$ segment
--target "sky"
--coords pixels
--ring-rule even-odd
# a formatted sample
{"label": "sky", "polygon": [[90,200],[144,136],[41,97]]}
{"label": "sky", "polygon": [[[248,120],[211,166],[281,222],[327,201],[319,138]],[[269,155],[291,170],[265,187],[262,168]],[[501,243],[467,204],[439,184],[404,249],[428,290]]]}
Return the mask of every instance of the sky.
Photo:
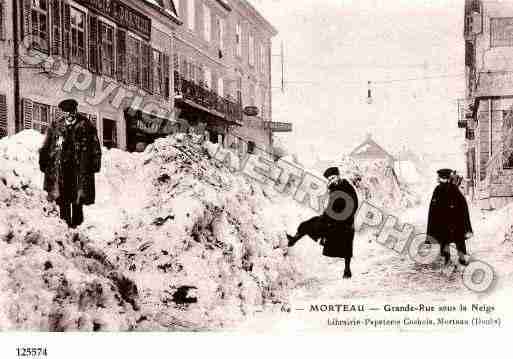
{"label": "sky", "polygon": [[[282,41],[285,52],[285,92],[280,89],[282,72],[279,56],[273,56],[273,121],[293,122],[293,133],[279,134],[279,139],[293,152],[298,153],[300,158],[316,156],[322,159],[336,159],[350,152],[362,142],[370,132],[377,142],[394,155],[406,147],[421,155],[431,154],[449,166],[462,168],[463,164],[464,133],[457,126],[457,99],[464,97],[463,0],[379,0],[249,0],[276,27],[280,34],[273,39],[273,55],[279,55]],[[372,104],[367,103],[368,81],[371,81]]]}

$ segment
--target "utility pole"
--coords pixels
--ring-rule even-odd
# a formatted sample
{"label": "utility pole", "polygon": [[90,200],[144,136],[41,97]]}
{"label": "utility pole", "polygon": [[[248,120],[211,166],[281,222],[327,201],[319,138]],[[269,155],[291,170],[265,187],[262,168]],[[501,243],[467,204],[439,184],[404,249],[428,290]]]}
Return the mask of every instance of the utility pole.
{"label": "utility pole", "polygon": [[285,88],[284,71],[284,49],[283,40],[281,43],[281,49],[280,53],[281,61],[281,76],[282,74],[281,81],[281,88],[283,94],[285,92]]}

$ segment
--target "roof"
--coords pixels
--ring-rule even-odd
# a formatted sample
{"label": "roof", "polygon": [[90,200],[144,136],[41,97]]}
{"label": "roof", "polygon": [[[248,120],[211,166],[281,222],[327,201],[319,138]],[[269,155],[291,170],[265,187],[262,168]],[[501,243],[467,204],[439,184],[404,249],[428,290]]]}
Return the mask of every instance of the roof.
{"label": "roof", "polygon": [[350,154],[351,157],[356,158],[374,159],[385,158],[392,160],[396,159],[391,155],[379,145],[372,139],[371,135],[368,135],[365,141],[353,150]]}
{"label": "roof", "polygon": [[275,36],[278,34],[278,30],[247,0],[231,0],[233,1],[231,2],[236,1],[241,5],[247,9],[261,24],[265,26],[265,28],[273,35],[271,36]]}

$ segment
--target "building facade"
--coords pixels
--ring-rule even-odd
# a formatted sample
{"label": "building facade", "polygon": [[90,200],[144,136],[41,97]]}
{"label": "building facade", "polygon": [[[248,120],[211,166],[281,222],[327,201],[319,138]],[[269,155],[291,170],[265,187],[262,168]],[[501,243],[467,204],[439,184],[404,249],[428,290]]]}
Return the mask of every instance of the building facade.
{"label": "building facade", "polygon": [[283,124],[272,123],[271,80],[271,39],[277,32],[247,1],[193,0],[26,0],[11,1],[0,0],[0,47],[2,54],[0,61],[0,136],[31,128],[44,132],[51,121],[60,116],[57,104],[65,98],[75,98],[79,103],[79,111],[95,122],[102,145],[133,151],[142,149],[155,138],[177,131],[184,119],[189,125],[201,127],[211,140],[249,152],[259,148],[268,151],[272,150],[272,132],[284,130]]}
{"label": "building facade", "polygon": [[458,126],[465,130],[467,173],[467,187],[471,198],[486,208],[498,208],[513,200],[513,158],[512,154],[513,102],[513,4],[506,2],[491,2],[476,0],[465,0],[465,23],[464,28],[465,48],[466,98],[461,104],[459,113]]}
{"label": "building facade", "polygon": [[[0,89],[6,97],[7,107],[7,124],[5,132],[10,133],[32,128],[44,132],[51,121],[60,116],[57,104],[65,98],[75,98],[79,103],[79,111],[96,123],[100,140],[105,146],[134,150],[138,142],[148,141],[150,136],[144,127],[157,119],[152,109],[161,108],[173,112],[172,83],[170,64],[173,46],[173,32],[181,23],[172,2],[165,0],[154,1],[104,0],[18,0],[16,9],[8,7],[14,2],[3,1],[4,11],[4,21],[7,40],[3,40],[5,55],[0,63],[0,72],[7,75],[7,81]],[[161,125],[165,120],[165,116],[161,116]]]}
{"label": "building facade", "polygon": [[252,7],[247,1],[235,0],[229,2],[221,0],[177,0],[178,13],[185,24],[175,32],[174,45],[173,69],[175,86],[175,104],[178,116],[192,122],[207,123],[210,140],[214,142],[220,142],[229,147],[236,148],[243,152],[272,151],[272,133],[281,129],[272,120],[271,54],[272,37],[277,34],[275,28]]}
{"label": "building facade", "polygon": [[360,163],[369,163],[380,162],[385,163],[388,167],[393,168],[396,160],[395,158],[373,140],[371,134],[368,134],[365,140],[350,153],[349,157]]}

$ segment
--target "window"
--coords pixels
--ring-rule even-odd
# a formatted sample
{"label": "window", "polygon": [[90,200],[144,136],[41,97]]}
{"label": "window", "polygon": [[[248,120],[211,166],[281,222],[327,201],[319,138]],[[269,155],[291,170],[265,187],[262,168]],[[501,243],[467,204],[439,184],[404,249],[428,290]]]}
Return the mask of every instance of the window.
{"label": "window", "polygon": [[224,97],[224,81],[222,77],[219,77],[218,79],[217,92],[220,97]]}
{"label": "window", "polygon": [[114,28],[104,23],[100,22],[100,28],[99,26],[100,36],[101,65],[102,73],[113,78],[115,74],[115,69],[114,36]]}
{"label": "window", "polygon": [[263,75],[266,71],[266,49],[264,44],[262,43],[260,46],[260,70]]}
{"label": "window", "polygon": [[[4,5],[3,1],[0,0],[0,40],[1,40],[5,39],[4,20]],[[1,133],[0,135],[1,137]]]}
{"label": "window", "polygon": [[204,81],[205,85],[208,89],[212,89],[212,74],[211,70],[207,67],[205,67],[203,71],[204,75]]}
{"label": "window", "polygon": [[256,96],[255,89],[255,85],[253,84],[251,84],[249,88],[249,103],[251,106],[255,106],[256,105],[255,96]]}
{"label": "window", "polygon": [[212,23],[210,8],[206,5],[204,3],[203,7],[204,23],[204,37],[207,42],[211,42],[211,21]]}
{"label": "window", "polygon": [[130,36],[127,36],[127,47],[128,69],[128,82],[131,84],[138,85],[140,82],[140,75],[141,71],[140,66],[140,41]]}
{"label": "window", "polygon": [[74,8],[70,8],[71,26],[71,54],[70,52],[71,61],[78,64],[85,65],[86,61],[85,44],[85,14],[82,12]]}
{"label": "window", "polygon": [[188,27],[190,30],[194,30],[195,28],[195,1],[198,1],[196,0],[187,0],[187,11]]}
{"label": "window", "polygon": [[255,35],[251,34],[249,36],[249,41],[248,58],[249,64],[250,66],[254,66],[255,62],[255,45],[254,36]]}
{"label": "window", "polygon": [[162,82],[163,76],[163,57],[161,52],[157,50],[153,50],[153,85],[154,89],[153,89],[155,94],[162,95],[164,94],[163,81]]}
{"label": "window", "polygon": [[249,154],[253,154],[255,153],[256,145],[254,141],[248,141],[247,144],[247,153]]}
{"label": "window", "polygon": [[236,54],[238,57],[242,57],[242,28],[240,23],[237,23],[236,26],[235,36]]}
{"label": "window", "polygon": [[224,28],[225,26],[224,19],[217,17],[217,33],[219,44],[219,49],[220,51],[224,51],[224,32],[225,32]]}
{"label": "window", "polygon": [[267,92],[265,88],[262,88],[261,91],[261,99],[260,97],[261,103],[260,116],[262,119],[266,119],[267,118],[266,113],[266,106],[267,96]]}
{"label": "window", "polygon": [[103,145],[109,149],[118,147],[117,146],[117,129],[116,122],[110,119],[104,118],[103,119]]}
{"label": "window", "polygon": [[0,138],[4,137],[8,135],[7,110],[7,100],[6,95],[2,94],[0,94]]}
{"label": "window", "polygon": [[36,49],[45,51],[49,51],[49,30],[48,32],[49,24],[49,17],[48,0],[32,0],[31,14],[32,34],[34,38],[32,42]]}
{"label": "window", "polygon": [[49,126],[50,122],[50,107],[47,105],[34,102],[33,104],[32,119],[32,128],[44,134],[47,130]]}
{"label": "window", "polygon": [[186,61],[186,77],[189,81],[194,82],[195,82],[194,68],[194,64],[192,62],[188,61]]}
{"label": "window", "polygon": [[239,104],[242,104],[242,77],[239,76],[237,79],[237,82],[236,97]]}
{"label": "window", "polygon": [[504,169],[513,169],[513,153],[509,153],[509,155],[506,160],[504,164]]}
{"label": "window", "polygon": [[513,46],[513,18],[492,18],[490,22],[491,30],[490,28],[491,36],[491,47],[509,47]]}

